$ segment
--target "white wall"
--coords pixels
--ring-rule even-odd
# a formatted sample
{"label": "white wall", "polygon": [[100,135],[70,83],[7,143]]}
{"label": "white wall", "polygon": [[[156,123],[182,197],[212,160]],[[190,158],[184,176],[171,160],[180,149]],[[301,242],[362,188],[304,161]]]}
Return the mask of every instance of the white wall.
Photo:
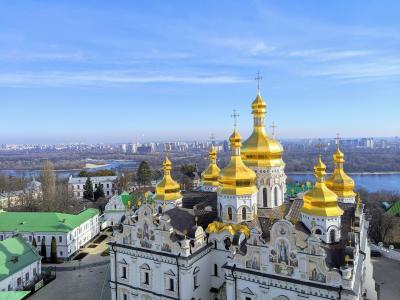
{"label": "white wall", "polygon": [[[36,272],[37,275],[41,274],[41,264],[40,260],[39,260],[35,262],[18,271],[10,276],[1,281],[0,282],[0,291],[4,291],[21,289],[21,287],[29,285],[35,278],[34,271],[35,268]],[[18,278],[21,278],[21,285],[18,285]],[[28,272],[29,276],[29,278],[27,281],[25,277]]]}

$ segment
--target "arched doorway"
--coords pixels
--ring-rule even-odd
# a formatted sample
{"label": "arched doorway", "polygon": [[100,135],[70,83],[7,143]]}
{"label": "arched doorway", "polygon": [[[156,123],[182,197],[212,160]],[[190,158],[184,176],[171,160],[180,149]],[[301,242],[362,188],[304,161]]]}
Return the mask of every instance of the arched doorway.
{"label": "arched doorway", "polygon": [[263,190],[263,207],[268,207],[268,199],[267,188],[264,187]]}

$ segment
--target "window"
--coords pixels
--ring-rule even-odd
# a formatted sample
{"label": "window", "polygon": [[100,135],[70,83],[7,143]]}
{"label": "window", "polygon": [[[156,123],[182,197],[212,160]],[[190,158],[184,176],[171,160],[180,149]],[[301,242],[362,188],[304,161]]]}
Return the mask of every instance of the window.
{"label": "window", "polygon": [[212,275],[217,276],[218,276],[218,265],[216,264],[214,264],[214,274]]}
{"label": "window", "polygon": [[35,272],[37,272],[35,267],[34,269],[33,267],[33,276],[36,276],[37,273]]}
{"label": "window", "polygon": [[32,242],[32,236],[29,236],[29,242]]}
{"label": "window", "polygon": [[274,200],[275,206],[278,206],[278,189],[276,186],[274,189]]}
{"label": "window", "polygon": [[59,241],[61,244],[62,240],[62,236],[59,236]]}
{"label": "window", "polygon": [[322,234],[322,231],[320,229],[316,229],[315,234],[320,235]]}
{"label": "window", "polygon": [[38,236],[38,242],[42,241],[41,240],[40,236]]}
{"label": "window", "polygon": [[22,283],[22,279],[23,278],[19,277],[17,279],[17,286],[20,286]]}
{"label": "window", "polygon": [[169,278],[169,289],[170,291],[174,291],[174,279],[173,278]]}
{"label": "window", "polygon": [[145,274],[144,281],[143,283],[147,285],[149,285],[149,274],[150,273],[146,272],[145,271],[144,276]]}
{"label": "window", "polygon": [[232,208],[230,207],[228,207],[228,219],[231,220],[233,219]]}
{"label": "window", "polygon": [[246,220],[246,209],[244,206],[242,209],[242,220]]}
{"label": "window", "polygon": [[62,258],[63,255],[63,251],[60,251],[60,255]]}
{"label": "window", "polygon": [[107,191],[107,195],[110,195],[110,193],[111,192]]}
{"label": "window", "polygon": [[253,300],[249,297],[246,297],[245,300]]}
{"label": "window", "polygon": [[126,279],[127,277],[127,271],[125,266],[123,266],[122,269],[122,273],[121,278],[122,278]]}
{"label": "window", "polygon": [[123,300],[128,300],[128,298],[127,294],[123,294]]}
{"label": "window", "polygon": [[198,274],[200,270],[200,268],[198,267],[196,267],[193,272],[193,280],[194,290],[198,288],[199,287],[198,278]]}
{"label": "window", "polygon": [[29,273],[28,271],[25,275],[25,281],[29,281]]}
{"label": "window", "polygon": [[2,242],[3,239],[3,235],[0,235],[0,239]]}
{"label": "window", "polygon": [[109,184],[107,182],[107,188],[109,188]]}
{"label": "window", "polygon": [[220,202],[219,207],[220,218],[221,216],[222,218],[222,206]]}

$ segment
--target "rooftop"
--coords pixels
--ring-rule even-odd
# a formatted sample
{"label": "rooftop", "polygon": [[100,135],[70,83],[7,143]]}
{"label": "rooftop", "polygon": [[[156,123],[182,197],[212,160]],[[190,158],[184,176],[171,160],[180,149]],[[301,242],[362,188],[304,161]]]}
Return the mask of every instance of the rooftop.
{"label": "rooftop", "polygon": [[[101,182],[106,182],[115,181],[117,178],[117,176],[93,176],[95,177],[90,177],[91,181],[96,183]],[[87,177],[74,177],[70,176],[69,179],[68,183],[73,184],[85,184],[87,179]]]}
{"label": "rooftop", "polygon": [[[9,238],[4,240],[0,242],[0,281],[15,273],[29,265],[37,261],[41,260],[41,256],[37,252],[37,251],[30,246],[22,237],[18,236],[17,237]],[[3,299],[9,299],[8,297]]]}
{"label": "rooftop", "polygon": [[75,215],[55,212],[12,212],[0,211],[0,231],[5,232],[68,232],[77,227],[99,213],[98,209],[89,208]]}

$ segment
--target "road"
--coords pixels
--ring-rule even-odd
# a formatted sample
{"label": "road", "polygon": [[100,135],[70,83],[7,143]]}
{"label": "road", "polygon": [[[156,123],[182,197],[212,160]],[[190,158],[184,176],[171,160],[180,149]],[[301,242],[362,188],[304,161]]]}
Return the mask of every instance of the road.
{"label": "road", "polygon": [[399,282],[400,274],[400,262],[386,258],[382,257],[372,258],[373,268],[373,272],[376,283],[380,285],[380,300],[396,300],[400,299],[400,286]]}

